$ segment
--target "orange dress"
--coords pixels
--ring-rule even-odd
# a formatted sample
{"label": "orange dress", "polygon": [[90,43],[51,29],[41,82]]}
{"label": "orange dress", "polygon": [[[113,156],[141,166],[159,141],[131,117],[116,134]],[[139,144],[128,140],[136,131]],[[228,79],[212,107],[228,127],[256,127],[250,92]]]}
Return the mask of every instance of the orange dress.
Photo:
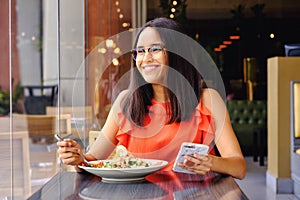
{"label": "orange dress", "polygon": [[165,160],[169,162],[168,165],[161,170],[171,171],[182,142],[190,142],[206,144],[210,146],[209,153],[214,155],[215,153],[213,149],[214,144],[213,143],[215,136],[215,129],[213,119],[210,111],[200,102],[190,120],[179,123],[165,124],[168,118],[166,112],[166,103],[162,103],[152,100],[152,104],[149,110],[149,114],[145,118],[147,126],[140,127],[136,126],[127,119],[124,114],[120,113],[118,114],[119,118],[120,127],[116,137],[119,142],[119,144],[125,146],[127,150],[137,157],[144,158]]}

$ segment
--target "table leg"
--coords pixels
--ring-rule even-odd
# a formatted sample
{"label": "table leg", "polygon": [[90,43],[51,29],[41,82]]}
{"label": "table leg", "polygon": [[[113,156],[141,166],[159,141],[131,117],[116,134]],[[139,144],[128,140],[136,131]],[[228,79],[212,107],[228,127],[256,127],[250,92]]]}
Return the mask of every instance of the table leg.
{"label": "table leg", "polygon": [[254,146],[253,153],[253,161],[256,162],[258,161],[258,147],[259,149],[258,144],[258,131],[256,130],[254,130],[253,135],[253,142]]}
{"label": "table leg", "polygon": [[266,153],[266,130],[264,129],[262,130],[260,130],[260,153],[259,157],[260,155],[259,162],[260,166],[264,166],[264,157]]}

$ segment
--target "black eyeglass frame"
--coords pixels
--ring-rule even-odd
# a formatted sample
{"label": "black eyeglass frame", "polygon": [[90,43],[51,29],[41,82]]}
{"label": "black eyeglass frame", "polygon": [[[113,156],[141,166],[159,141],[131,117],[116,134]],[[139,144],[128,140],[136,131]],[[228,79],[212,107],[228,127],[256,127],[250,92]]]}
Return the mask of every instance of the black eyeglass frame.
{"label": "black eyeglass frame", "polygon": [[[147,52],[152,56],[153,56],[150,50],[154,47],[160,47],[160,49],[158,50],[162,51],[166,50],[165,45],[157,44],[154,45],[148,48],[138,48],[138,49],[142,49],[144,54]],[[137,48],[135,49],[133,49],[130,51],[132,54],[133,59],[136,61],[137,54]]]}

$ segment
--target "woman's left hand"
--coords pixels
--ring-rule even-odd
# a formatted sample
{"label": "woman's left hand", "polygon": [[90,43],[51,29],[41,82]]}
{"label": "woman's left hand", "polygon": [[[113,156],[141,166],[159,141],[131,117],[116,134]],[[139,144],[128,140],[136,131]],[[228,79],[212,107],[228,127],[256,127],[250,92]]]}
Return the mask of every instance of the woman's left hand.
{"label": "woman's left hand", "polygon": [[209,155],[205,155],[205,156],[197,154],[195,154],[192,156],[184,155],[185,161],[186,162],[180,163],[179,162],[179,166],[187,170],[194,172],[198,174],[202,174],[203,175],[210,171],[211,171],[212,163],[212,157]]}

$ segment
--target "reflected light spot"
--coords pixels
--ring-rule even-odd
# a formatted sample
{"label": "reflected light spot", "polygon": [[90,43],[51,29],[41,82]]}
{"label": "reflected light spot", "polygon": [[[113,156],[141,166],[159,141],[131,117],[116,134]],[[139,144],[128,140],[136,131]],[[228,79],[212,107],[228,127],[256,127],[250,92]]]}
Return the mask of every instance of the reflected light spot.
{"label": "reflected light spot", "polygon": [[173,1],[172,3],[175,7],[177,5],[177,1]]}
{"label": "reflected light spot", "polygon": [[114,42],[112,41],[114,40],[109,39],[107,40],[106,41],[106,46],[109,48],[113,47]]}
{"label": "reflected light spot", "polygon": [[120,48],[118,47],[114,49],[114,53],[117,54],[121,53],[120,52]]}
{"label": "reflected light spot", "polygon": [[108,51],[106,49],[102,47],[103,48],[98,48],[98,52],[104,54]]}
{"label": "reflected light spot", "polygon": [[171,12],[174,12],[172,13],[176,12],[176,9],[175,8],[171,8]]}
{"label": "reflected light spot", "polygon": [[123,28],[128,27],[130,26],[130,23],[128,23],[124,22],[123,24],[122,22],[122,27],[125,27]]}
{"label": "reflected light spot", "polygon": [[173,19],[174,18],[174,14],[170,14],[170,18]]}
{"label": "reflected light spot", "polygon": [[119,62],[117,58],[114,58],[112,61],[112,62],[114,66],[118,66],[119,64]]}

